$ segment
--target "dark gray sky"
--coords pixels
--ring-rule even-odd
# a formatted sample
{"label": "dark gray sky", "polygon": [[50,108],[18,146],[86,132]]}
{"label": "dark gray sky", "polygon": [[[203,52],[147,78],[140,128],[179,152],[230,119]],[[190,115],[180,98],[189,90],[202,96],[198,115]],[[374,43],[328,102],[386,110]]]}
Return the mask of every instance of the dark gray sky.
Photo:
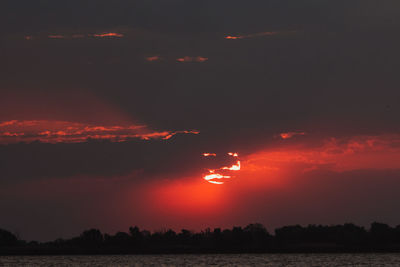
{"label": "dark gray sky", "polygon": [[[400,2],[395,0],[265,0],[261,1],[225,0],[124,0],[70,1],[2,0],[0,6],[0,123],[15,120],[22,122],[19,129],[0,127],[0,195],[0,227],[19,232],[23,238],[44,240],[60,237],[69,237],[88,227],[98,227],[111,232],[135,224],[146,228],[228,226],[259,221],[270,227],[299,223],[341,223],[349,221],[366,224],[376,219],[398,225],[400,218],[396,213],[400,200],[392,191],[399,183],[399,128]],[[253,189],[229,189],[230,195],[239,193],[244,199],[236,211],[233,204],[224,204],[224,220],[206,212],[201,220],[184,211],[190,207],[171,206],[170,213],[159,213],[160,204],[143,203],[143,199],[157,193],[167,207],[175,196],[183,201],[188,197],[174,194],[162,199],[153,183],[169,192],[165,182],[200,180],[205,169],[231,162],[230,157],[217,157],[214,161],[201,158],[202,152],[217,152],[219,156],[235,150],[240,153],[244,171],[258,154],[284,149],[286,159],[272,153],[272,159],[292,164],[289,154],[307,152],[302,161],[305,173],[289,165],[291,184],[299,184],[293,189],[266,187],[256,194]],[[132,138],[119,142],[92,140],[71,144],[71,139],[45,145],[44,130],[27,133],[27,122],[39,121],[46,126],[53,120],[89,126],[110,126],[145,125],[146,133],[198,130],[199,134],[178,133],[169,140]],[[351,158],[353,164],[344,168],[329,167],[346,159],[349,152],[363,155]],[[317,163],[315,153],[342,151],[336,156]],[[306,133],[286,140],[279,137],[279,133],[296,131]],[[12,141],[17,130],[24,133],[18,143]],[[293,207],[293,203],[303,203],[304,213]],[[270,167],[268,161],[256,162],[258,167]],[[268,179],[269,174],[257,173],[258,180]],[[117,33],[121,36],[99,37],[103,33]],[[192,209],[203,206],[196,202]],[[338,140],[333,146],[328,140]],[[303,146],[303,151],[292,147]],[[225,36],[241,37],[235,40]],[[348,203],[345,211],[340,207]]]}

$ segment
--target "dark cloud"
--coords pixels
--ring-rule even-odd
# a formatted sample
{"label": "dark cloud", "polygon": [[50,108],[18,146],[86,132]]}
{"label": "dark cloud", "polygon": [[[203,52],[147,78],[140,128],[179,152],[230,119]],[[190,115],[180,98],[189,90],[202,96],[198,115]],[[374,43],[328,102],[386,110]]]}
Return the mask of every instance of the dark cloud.
{"label": "dark cloud", "polygon": [[351,30],[360,28],[367,29],[378,27],[392,26],[398,23],[399,4],[394,0],[386,0],[380,4],[370,0],[333,1],[329,0],[317,1],[312,0],[300,1],[290,0],[280,1],[276,0],[244,2],[240,0],[228,1],[216,1],[209,0],[198,2],[191,2],[180,0],[170,0],[166,1],[158,0],[143,1],[139,0],[119,0],[115,1],[103,0],[97,1],[93,0],[81,1],[76,0],[59,2],[49,0],[43,1],[33,1],[23,0],[17,1],[7,0],[2,2],[2,22],[2,29],[7,32],[30,31],[39,31],[49,29],[70,28],[130,26],[170,32],[220,32],[225,31],[248,32],[250,28],[255,32],[266,31],[265,27],[283,28],[288,27],[304,26],[333,30],[338,28]]}
{"label": "dark cloud", "polygon": [[72,144],[68,143],[50,144],[35,142],[29,144],[19,143],[21,144],[0,145],[0,172],[2,177],[0,183],[4,184],[46,178],[67,178],[79,175],[109,177],[129,174],[136,171],[143,172],[145,179],[161,178],[172,175],[178,177],[195,173],[201,180],[201,174],[207,168],[211,168],[234,162],[228,157],[220,156],[215,159],[205,159],[201,156],[204,152],[211,151],[219,152],[223,155],[230,151],[228,146],[224,149],[212,147],[204,137],[187,136],[178,134],[170,139],[157,141],[151,140],[134,140],[123,142],[100,141],[96,140]]}

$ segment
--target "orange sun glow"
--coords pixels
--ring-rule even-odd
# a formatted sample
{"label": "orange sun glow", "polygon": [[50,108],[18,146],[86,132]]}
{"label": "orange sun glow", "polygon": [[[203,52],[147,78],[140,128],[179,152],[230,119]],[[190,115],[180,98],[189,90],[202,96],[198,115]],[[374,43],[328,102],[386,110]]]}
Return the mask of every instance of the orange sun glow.
{"label": "orange sun glow", "polygon": [[[224,180],[223,182],[222,179],[228,179],[232,178],[232,176],[225,173],[227,171],[240,171],[241,169],[241,163],[239,159],[231,166],[230,167],[226,166],[216,169],[209,169],[207,174],[203,176],[203,179],[210,183],[220,185],[224,184]],[[239,157],[238,153],[229,152],[228,155],[237,158]],[[211,156],[216,156],[216,154],[214,153],[205,153],[202,155],[206,157]]]}

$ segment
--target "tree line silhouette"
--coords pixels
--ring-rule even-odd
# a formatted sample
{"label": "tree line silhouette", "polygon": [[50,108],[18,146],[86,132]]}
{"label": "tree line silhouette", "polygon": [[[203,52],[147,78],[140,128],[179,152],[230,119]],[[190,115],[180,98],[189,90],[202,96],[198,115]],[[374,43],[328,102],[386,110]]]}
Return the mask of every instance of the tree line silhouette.
{"label": "tree line silhouette", "polygon": [[80,254],[163,253],[247,253],[286,252],[400,252],[400,225],[393,228],[386,224],[374,222],[369,229],[349,223],[342,225],[325,226],[321,225],[309,225],[305,227],[298,225],[281,227],[276,229],[274,235],[270,234],[262,224],[251,224],[245,227],[235,227],[223,230],[219,228],[209,229],[199,232],[194,232],[184,229],[177,233],[171,229],[167,230],[151,232],[146,230],[141,230],[137,227],[130,227],[128,232],[118,232],[114,235],[104,234],[98,229],[85,230],[80,236],[69,239],[58,239],[54,241],[41,243],[36,241],[29,242],[18,239],[15,235],[8,231],[0,229],[0,254]]}

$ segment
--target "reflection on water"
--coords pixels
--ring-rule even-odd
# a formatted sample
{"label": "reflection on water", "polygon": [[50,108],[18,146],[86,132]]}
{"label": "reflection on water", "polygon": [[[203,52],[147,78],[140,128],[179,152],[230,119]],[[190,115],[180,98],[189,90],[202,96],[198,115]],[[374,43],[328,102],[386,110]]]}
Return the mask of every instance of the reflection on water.
{"label": "reflection on water", "polygon": [[302,266],[306,267],[315,266],[400,266],[400,254],[390,253],[392,254],[241,254],[223,255],[219,254],[195,255],[110,255],[99,256],[95,255],[91,256],[0,256],[0,266],[133,266],[137,267],[146,266],[217,266]]}

